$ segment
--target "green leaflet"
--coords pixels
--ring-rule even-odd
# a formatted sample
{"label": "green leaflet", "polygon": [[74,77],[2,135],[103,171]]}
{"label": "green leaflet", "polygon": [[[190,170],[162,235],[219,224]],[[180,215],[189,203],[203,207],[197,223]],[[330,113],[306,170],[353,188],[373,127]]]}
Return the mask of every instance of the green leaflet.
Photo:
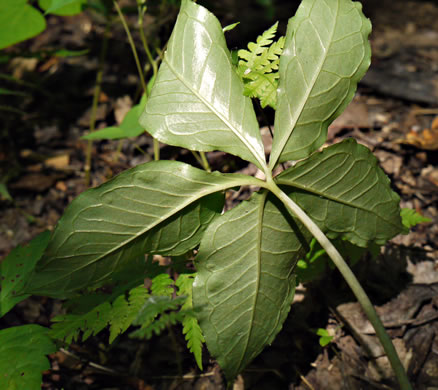
{"label": "green leaflet", "polygon": [[63,16],[69,16],[78,14],[81,12],[84,5],[87,4],[87,0],[38,0],[38,5],[44,10],[46,14],[53,14]]}
{"label": "green leaflet", "polygon": [[352,139],[348,139],[340,143],[331,146],[301,162],[277,176],[276,180],[277,184],[293,187],[285,190],[289,195],[319,226],[331,238],[342,236],[354,244],[366,248],[371,242],[381,246],[388,240],[405,230],[401,222],[398,195],[391,190],[388,178],[378,165],[377,159],[369,150]]}
{"label": "green leaflet", "polygon": [[226,44],[222,29],[216,17],[204,8],[188,0],[183,0],[181,9],[153,89],[140,122],[145,129],[161,142],[194,150],[203,151],[221,150],[238,156],[255,164],[263,170],[266,165],[262,143],[258,125],[251,100],[243,95],[243,84],[236,73],[231,62],[231,56]]}
{"label": "green leaflet", "polygon": [[36,236],[27,246],[19,246],[12,250],[8,256],[0,262],[0,317],[3,316],[19,302],[29,297],[29,295],[17,295],[18,291],[22,290],[29,277],[34,269],[37,262],[41,257],[49,241],[50,235],[50,231],[46,231]]}
{"label": "green leaflet", "polygon": [[170,161],[159,161],[144,164],[128,170],[97,188],[86,191],[73,201],[58,223],[45,254],[39,262],[35,273],[26,287],[25,292],[29,293],[59,297],[67,296],[73,291],[102,282],[132,259],[145,253],[158,253],[168,255],[177,255],[182,254],[195,247],[199,242],[205,228],[222,208],[222,195],[216,193],[235,186],[258,183],[257,179],[240,175],[223,175],[216,173],[209,173],[180,162]]}
{"label": "green leaflet", "polygon": [[27,3],[27,0],[2,0],[0,3],[0,49],[1,49],[33,37],[42,32],[46,27],[46,23],[43,15],[36,9]]}
{"label": "green leaflet", "polygon": [[203,238],[196,261],[198,272],[193,288],[193,299],[194,307],[199,309],[198,319],[210,352],[218,361],[228,379],[232,379],[271,342],[279,331],[290,309],[295,287],[294,265],[303,253],[303,245],[310,241],[308,232],[290,218],[284,207],[265,193],[254,194],[250,201],[246,201],[218,218],[209,226]]}
{"label": "green leaflet", "polygon": [[38,325],[24,325],[1,330],[0,335],[0,389],[9,390],[36,390],[41,389],[42,376],[42,372],[50,368],[49,362],[45,355],[56,352],[56,347],[47,335],[47,329]]}
{"label": "green leaflet", "polygon": [[370,63],[371,52],[368,37],[371,30],[371,25],[361,12],[361,3],[345,0],[303,0],[295,16],[289,20],[284,50],[280,60],[280,78],[277,96],[278,102],[275,118],[275,132],[269,166],[271,168],[283,161],[300,159],[306,157],[325,142],[327,135],[327,127],[345,108],[352,99],[358,82],[365,73]]}

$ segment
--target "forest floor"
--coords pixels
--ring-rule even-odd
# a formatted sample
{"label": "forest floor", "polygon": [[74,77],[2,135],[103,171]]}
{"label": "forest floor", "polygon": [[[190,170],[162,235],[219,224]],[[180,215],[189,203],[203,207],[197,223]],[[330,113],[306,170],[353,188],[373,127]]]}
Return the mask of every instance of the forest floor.
{"label": "forest floor", "polygon": [[[374,26],[371,38],[373,58],[370,70],[360,84],[355,98],[348,108],[329,128],[328,145],[352,136],[373,151],[401,199],[401,206],[412,208],[431,219],[431,223],[417,225],[410,234],[394,238],[382,250],[377,259],[367,256],[354,267],[354,271],[374,302],[416,389],[438,389],[438,8],[434,1],[370,2],[367,10]],[[40,232],[53,228],[68,204],[87,187],[84,170],[87,143],[79,138],[89,129],[91,101],[98,63],[99,48],[103,27],[94,23],[89,14],[82,14],[67,20],[50,16],[48,29],[29,44],[29,51],[52,46],[91,47],[92,56],[41,59],[17,57],[6,71],[23,81],[38,84],[38,89],[27,89],[26,95],[6,102],[17,112],[0,111],[3,127],[0,148],[0,172],[11,196],[0,199],[0,258],[4,258],[15,246],[26,243]],[[396,389],[392,372],[372,329],[337,271],[329,271],[323,279],[299,288],[289,316],[276,340],[237,378],[234,389]],[[142,343],[122,336],[109,347],[106,332],[50,356],[52,367],[44,376],[44,388],[72,390],[87,389],[223,389],[224,382],[217,364],[206,356],[204,373],[200,374],[191,355],[185,351],[183,336],[177,327]],[[96,118],[98,128],[111,125],[132,106],[138,82],[122,30],[119,25],[112,33],[111,48],[106,59]],[[154,156],[151,137],[145,134],[132,140],[93,142],[92,157],[91,186],[96,186],[124,170],[151,160]],[[0,328],[31,323],[48,326],[52,317],[61,311],[60,301],[32,297],[18,305],[0,321]],[[256,168],[238,159],[219,152],[207,153],[212,168],[226,172],[256,173]],[[161,157],[197,164],[190,153],[177,148],[161,145]],[[325,327],[334,338],[328,346],[321,348],[315,331]],[[263,134],[269,138],[268,128],[262,127]]]}

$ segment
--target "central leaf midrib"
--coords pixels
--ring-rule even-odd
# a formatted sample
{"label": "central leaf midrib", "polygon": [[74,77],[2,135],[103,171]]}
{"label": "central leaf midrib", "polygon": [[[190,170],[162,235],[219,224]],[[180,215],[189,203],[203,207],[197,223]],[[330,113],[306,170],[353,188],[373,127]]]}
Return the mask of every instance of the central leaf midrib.
{"label": "central leaf midrib", "polygon": [[[339,2],[337,2],[338,6],[336,12],[335,23],[332,23],[332,30],[330,34],[329,43],[327,49],[321,59],[320,63],[317,68],[318,70],[315,74],[309,85],[308,90],[303,97],[302,102],[297,106],[298,108],[296,118],[292,123],[290,127],[292,129],[289,131],[284,133],[279,144],[280,146],[277,148],[278,152],[274,159],[270,160],[268,165],[270,169],[273,169],[277,162],[280,158],[286,145],[298,122],[303,112],[305,106],[319,76],[322,68],[327,58],[329,52],[338,18],[339,6]],[[311,14],[313,8],[309,11],[309,15],[306,19],[312,20],[310,14]],[[296,39],[294,33],[292,39]]]}
{"label": "central leaf midrib", "polygon": [[259,293],[261,274],[261,257],[262,249],[261,251],[262,239],[262,228],[264,212],[266,201],[267,196],[269,192],[265,190],[259,202],[259,207],[257,221],[257,239],[256,244],[258,245],[257,252],[257,279],[255,289],[253,308],[251,315],[250,322],[250,329],[247,336],[245,346],[242,350],[242,354],[239,362],[238,367],[241,367],[246,354],[248,349],[248,345],[252,335],[254,327],[255,315]]}
{"label": "central leaf midrib", "polygon": [[169,67],[169,68],[174,74],[181,83],[188,89],[204,104],[230,129],[248,149],[258,162],[263,169],[266,165],[265,161],[258,156],[258,154],[252,145],[240,132],[235,129],[226,117],[225,117],[207,100],[195,89],[187,82],[185,80],[182,76],[172,65],[165,56],[163,60]]}

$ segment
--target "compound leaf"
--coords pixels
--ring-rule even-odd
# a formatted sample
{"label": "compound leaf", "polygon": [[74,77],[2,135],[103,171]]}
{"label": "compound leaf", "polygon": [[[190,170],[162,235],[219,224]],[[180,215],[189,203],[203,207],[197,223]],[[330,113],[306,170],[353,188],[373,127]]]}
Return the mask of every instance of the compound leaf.
{"label": "compound leaf", "polygon": [[425,217],[416,211],[417,210],[407,208],[403,208],[401,211],[401,216],[403,225],[408,229],[417,225],[421,223],[427,223],[432,222],[430,218]]}
{"label": "compound leaf", "polygon": [[148,290],[143,286],[138,286],[130,291],[129,298],[127,301],[123,295],[120,295],[113,303],[113,315],[110,322],[110,336],[109,341],[111,344],[119,334],[126,331],[136,318],[139,312],[150,296]]}
{"label": "compound leaf", "polygon": [[0,330],[0,389],[11,390],[19,389],[34,390],[41,389],[42,376],[42,372],[50,368],[49,362],[45,355],[56,352],[56,347],[50,339],[47,334],[48,329],[37,325],[25,325]]}
{"label": "compound leaf", "polygon": [[276,200],[272,201],[265,193],[261,194],[255,193],[252,198],[214,220],[205,233],[195,263],[198,271],[193,288],[193,305],[199,310],[197,314],[209,351],[218,361],[228,379],[232,379],[272,341],[281,328],[290,308],[293,297],[295,285],[294,266],[303,253],[303,248],[310,240],[309,234],[302,226],[289,217],[285,209]]}
{"label": "compound leaf", "polygon": [[284,41],[284,37],[280,37],[277,42],[273,42],[273,38],[277,30],[278,22],[258,37],[256,43],[250,42],[248,45],[248,50],[243,49],[238,51],[238,55],[240,59],[237,70],[239,75],[245,83],[244,95],[251,97],[256,97],[260,99],[262,107],[270,106],[276,109],[276,104],[278,81],[279,75],[278,71],[279,59],[283,49]]}
{"label": "compound leaf", "polygon": [[58,223],[47,249],[25,289],[26,293],[63,297],[78,289],[102,283],[131,260],[145,253],[157,253],[165,255],[180,255],[197,246],[206,226],[223,207],[223,195],[219,192],[232,187],[247,184],[258,180],[243,175],[210,173],[194,168],[187,164],[174,161],[158,161],[141,165],[126,171],[97,188],[86,191],[73,201]]}
{"label": "compound leaf", "polygon": [[156,296],[166,296],[171,297],[174,292],[174,280],[166,273],[162,273],[154,278],[152,281],[151,290],[152,294]]}
{"label": "compound leaf", "polygon": [[289,160],[297,160],[306,157],[325,142],[329,125],[345,108],[352,99],[358,82],[365,73],[370,63],[371,52],[368,37],[371,30],[371,25],[361,12],[361,3],[349,0],[303,0],[295,16],[289,20],[284,49],[279,65],[280,79],[277,95],[278,103],[275,119],[275,132],[269,167],[273,168],[277,163]]}
{"label": "compound leaf", "polygon": [[399,196],[391,190],[389,179],[378,165],[377,159],[369,150],[352,139],[348,139],[340,143],[331,146],[301,162],[277,176],[276,180],[277,184],[295,187],[286,190],[290,197],[297,202],[330,238],[342,236],[354,244],[362,247],[366,247],[373,243],[381,246],[388,240],[404,231],[400,216]]}
{"label": "compound leaf", "polygon": [[90,311],[82,315],[76,314],[69,314],[57,316],[52,319],[53,324],[49,334],[52,338],[64,340],[67,344],[71,344],[74,341],[78,341],[79,339],[80,332],[83,332],[82,339],[84,341],[91,336],[97,334],[106,327],[112,316],[119,314],[112,311],[112,305],[108,302],[104,302]]}
{"label": "compound leaf", "polygon": [[216,17],[204,8],[188,0],[182,0],[182,6],[152,92],[140,121],[145,129],[161,142],[194,150],[203,151],[221,150],[238,156],[255,164],[262,169],[266,166],[263,146],[257,121],[251,100],[243,95],[243,84],[236,73],[231,62],[231,55],[227,47],[222,29]]}
{"label": "compound leaf", "polygon": [[[187,342],[187,347],[193,354],[198,366],[202,371],[202,345],[205,341],[205,340],[197,319],[193,314],[186,314],[181,322],[183,326],[183,333]],[[189,310],[193,309],[193,285],[195,274],[181,274],[176,281],[175,284],[178,288],[178,296],[185,295],[187,296],[186,300],[181,310]]]}

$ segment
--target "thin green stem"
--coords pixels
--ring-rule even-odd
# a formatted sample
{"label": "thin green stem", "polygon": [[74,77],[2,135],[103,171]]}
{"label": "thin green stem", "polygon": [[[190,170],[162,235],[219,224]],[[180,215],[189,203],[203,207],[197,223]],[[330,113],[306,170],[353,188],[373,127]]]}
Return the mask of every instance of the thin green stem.
{"label": "thin green stem", "polygon": [[193,150],[190,151],[198,163],[199,165],[203,166],[203,162],[199,154],[195,151],[191,151]]}
{"label": "thin green stem", "polygon": [[[143,70],[141,66],[139,58],[132,35],[129,29],[128,25],[124,16],[116,0],[114,0],[114,4],[117,12],[119,16],[128,38],[135,61],[136,65],[143,91],[147,97],[148,96],[147,85],[144,77]],[[158,161],[160,158],[160,149],[158,140],[153,137],[154,160]],[[145,51],[150,54],[149,48]],[[139,33],[142,35],[142,32]]]}
{"label": "thin green stem", "polygon": [[[143,25],[144,13],[139,5],[138,9],[139,17],[139,30],[142,43],[147,56],[150,63],[152,67],[154,80],[155,80],[158,72],[158,68],[157,63],[153,58],[146,38],[144,31]],[[160,160],[160,148],[159,143],[157,139],[153,138],[154,160],[156,161]],[[148,97],[148,93],[147,88],[144,92],[147,98]]]}
{"label": "thin green stem", "polygon": [[205,152],[203,152],[191,151],[192,154],[200,165],[202,166],[205,171],[210,172],[211,172],[211,168],[208,162]]}
{"label": "thin green stem", "polygon": [[134,57],[141,83],[143,89],[146,94],[147,92],[147,86],[144,78],[143,71],[143,70],[140,63],[138,55],[133,38],[130,31],[125,18],[116,0],[114,0],[114,5],[119,16],[128,38],[129,43]]}
{"label": "thin green stem", "polygon": [[267,186],[283,203],[306,227],[325,250],[342,275],[353,292],[375,330],[378,337],[387,355],[402,390],[412,390],[412,387],[407,376],[406,372],[390,339],[370,300],[357,279],[339,252],[320,229],[300,207],[290,198],[273,182],[272,178],[268,178]]}
{"label": "thin green stem", "polygon": [[202,161],[202,165],[204,169],[208,172],[211,172],[211,168],[210,166],[205,152],[200,152],[201,159]]}
{"label": "thin green stem", "polygon": [[145,51],[149,61],[152,67],[153,73],[153,75],[155,78],[158,72],[158,68],[157,63],[152,56],[144,31],[143,18],[144,20],[144,13],[142,10],[141,6],[138,6],[138,11],[139,17],[138,21],[140,37]]}
{"label": "thin green stem", "polygon": [[[108,46],[109,34],[111,22],[108,18],[106,25],[99,59],[98,72],[97,72],[92,104],[89,129],[90,133],[95,130],[96,118],[97,110],[101,88],[102,81],[103,75],[103,70]],[[85,185],[88,187],[90,184],[90,177],[92,154],[92,140],[88,140],[86,151],[85,166]]]}

